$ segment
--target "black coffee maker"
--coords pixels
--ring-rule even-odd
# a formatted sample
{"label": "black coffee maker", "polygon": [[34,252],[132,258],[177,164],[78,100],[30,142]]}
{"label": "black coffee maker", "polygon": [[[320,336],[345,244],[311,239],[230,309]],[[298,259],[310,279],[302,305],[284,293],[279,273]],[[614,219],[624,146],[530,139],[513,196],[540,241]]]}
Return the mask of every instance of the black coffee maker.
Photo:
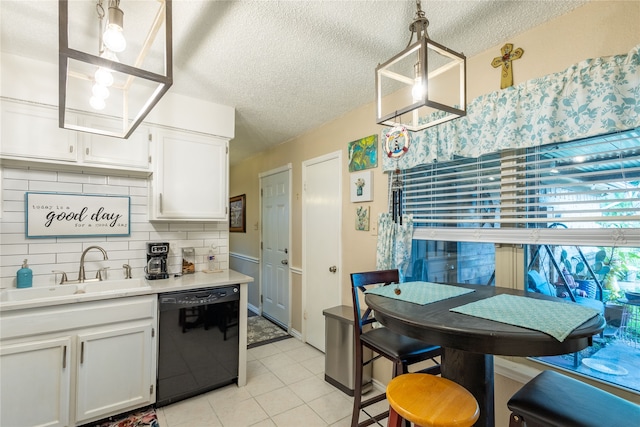
{"label": "black coffee maker", "polygon": [[165,242],[149,242],[147,245],[147,264],[145,268],[146,276],[145,276],[147,280],[165,279],[169,277],[167,269],[167,259],[169,251],[169,243]]}

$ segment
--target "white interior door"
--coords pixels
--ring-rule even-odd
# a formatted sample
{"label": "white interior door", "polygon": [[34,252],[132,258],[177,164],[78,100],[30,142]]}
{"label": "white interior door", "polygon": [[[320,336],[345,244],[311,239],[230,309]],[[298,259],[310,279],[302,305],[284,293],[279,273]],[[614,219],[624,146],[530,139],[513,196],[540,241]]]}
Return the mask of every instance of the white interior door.
{"label": "white interior door", "polygon": [[325,322],[323,310],[340,305],[341,221],[341,170],[341,151],[303,162],[303,290],[304,312],[303,329],[306,342],[325,352]]}
{"label": "white interior door", "polygon": [[290,169],[261,176],[262,206],[262,271],[261,275],[262,291],[262,314],[266,317],[275,321],[285,327],[289,328],[289,284],[290,212]]}

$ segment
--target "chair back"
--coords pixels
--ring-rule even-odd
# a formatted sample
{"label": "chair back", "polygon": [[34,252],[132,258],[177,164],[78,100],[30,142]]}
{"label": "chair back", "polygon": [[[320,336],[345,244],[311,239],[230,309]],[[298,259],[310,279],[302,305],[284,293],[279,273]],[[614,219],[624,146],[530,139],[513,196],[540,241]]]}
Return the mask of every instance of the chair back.
{"label": "chair back", "polygon": [[360,301],[360,292],[364,297],[364,292],[370,287],[381,284],[386,285],[394,283],[399,283],[399,271],[396,269],[388,270],[374,271],[355,273],[351,274],[355,332],[356,343],[359,344],[360,336],[365,325],[375,322],[375,318],[372,315],[372,311],[369,307],[362,313]]}

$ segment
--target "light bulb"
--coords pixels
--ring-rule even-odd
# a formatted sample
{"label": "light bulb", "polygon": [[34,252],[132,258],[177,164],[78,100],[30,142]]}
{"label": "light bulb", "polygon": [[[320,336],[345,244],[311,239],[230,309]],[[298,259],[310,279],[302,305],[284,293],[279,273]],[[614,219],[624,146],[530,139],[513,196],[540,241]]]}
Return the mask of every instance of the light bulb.
{"label": "light bulb", "polygon": [[422,84],[422,77],[421,64],[419,60],[414,65],[414,72],[415,80],[414,84],[412,88],[412,96],[414,103],[422,100],[425,93],[425,89]]}
{"label": "light bulb", "polygon": [[108,88],[98,83],[95,83],[92,88],[92,92],[93,96],[103,99],[107,99],[109,96],[109,92]]}
{"label": "light bulb", "polygon": [[420,79],[416,79],[416,81],[413,87],[412,88],[412,92],[413,102],[417,102],[422,100],[424,95],[424,89],[423,87]]}
{"label": "light bulb", "polygon": [[99,84],[105,87],[108,87],[112,85],[114,81],[111,70],[103,67],[99,67],[95,74],[95,81]]}
{"label": "light bulb", "polygon": [[118,25],[109,23],[103,35],[103,41],[106,47],[113,52],[121,52],[125,50],[126,46],[126,41],[124,36],[122,27]]}
{"label": "light bulb", "polygon": [[91,107],[97,110],[101,110],[105,108],[106,104],[104,100],[104,99],[94,96],[92,96],[89,101]]}
{"label": "light bulb", "polygon": [[108,10],[108,23],[103,36],[103,41],[106,47],[113,52],[122,52],[126,47],[126,41],[123,32],[123,27],[124,13],[118,6],[119,1],[116,1],[114,5],[110,6]]}

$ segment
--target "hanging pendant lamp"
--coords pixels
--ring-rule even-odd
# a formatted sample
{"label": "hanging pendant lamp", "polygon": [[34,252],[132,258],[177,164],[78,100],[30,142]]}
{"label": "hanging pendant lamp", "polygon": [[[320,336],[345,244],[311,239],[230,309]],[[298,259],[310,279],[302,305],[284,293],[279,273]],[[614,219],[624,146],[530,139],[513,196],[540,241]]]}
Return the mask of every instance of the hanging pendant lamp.
{"label": "hanging pendant lamp", "polygon": [[[58,0],[59,22],[59,127],[79,131],[127,139],[132,134],[173,83],[172,63],[172,0],[138,0],[134,1],[106,0]],[[90,30],[97,27],[97,31]]]}
{"label": "hanging pendant lamp", "polygon": [[[429,22],[421,8],[421,1],[416,0],[416,16],[409,27],[411,34],[407,47],[397,55],[376,67],[376,123],[388,126],[403,126],[412,131],[418,131],[466,115],[466,60],[465,56],[429,39],[427,32]],[[415,35],[416,41],[412,44]]]}

